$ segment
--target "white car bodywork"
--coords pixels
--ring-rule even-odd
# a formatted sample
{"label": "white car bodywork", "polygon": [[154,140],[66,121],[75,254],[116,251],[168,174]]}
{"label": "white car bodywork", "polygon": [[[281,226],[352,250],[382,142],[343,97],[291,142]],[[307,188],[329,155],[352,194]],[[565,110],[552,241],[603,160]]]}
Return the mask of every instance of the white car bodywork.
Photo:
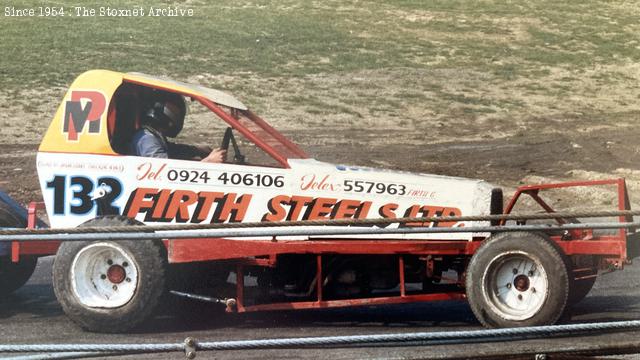
{"label": "white car bodywork", "polygon": [[[194,161],[118,156],[77,154],[38,153],[37,161],[38,173],[51,227],[74,227],[96,216],[98,210],[94,200],[99,190],[108,197],[107,202],[119,213],[149,224],[279,221],[444,216],[488,214],[492,187],[483,181],[441,176],[379,170],[359,167],[339,166],[310,159],[290,159],[290,169],[234,164],[212,164]],[[454,233],[450,234],[394,235],[399,238],[436,238],[470,240],[471,233]],[[470,226],[463,222],[438,226]]]}

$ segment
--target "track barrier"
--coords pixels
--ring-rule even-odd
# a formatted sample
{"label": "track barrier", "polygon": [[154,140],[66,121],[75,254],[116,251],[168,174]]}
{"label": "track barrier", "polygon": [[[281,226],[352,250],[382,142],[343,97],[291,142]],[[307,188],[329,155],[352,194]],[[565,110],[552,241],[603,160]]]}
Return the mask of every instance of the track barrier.
{"label": "track barrier", "polygon": [[[582,229],[631,229],[640,228],[640,222],[575,223],[555,225],[547,224],[525,225],[436,227],[438,223],[444,222],[477,221],[514,221],[599,217],[630,217],[634,215],[640,215],[640,211],[602,211],[596,212],[556,213],[515,215],[451,216],[421,218],[371,219],[351,219],[312,221],[299,221],[268,223],[263,222],[241,223],[171,225],[154,226],[82,227],[66,229],[44,229],[40,228],[30,229],[0,229],[0,241],[36,241],[57,240],[72,241],[95,240],[131,240],[131,233],[136,233],[135,238],[140,240],[161,239],[227,238],[238,237],[275,236],[320,236],[392,234],[473,233],[486,233],[524,231],[564,231]],[[387,225],[393,223],[410,224],[418,224],[418,226],[391,228],[361,227],[365,225]]]}
{"label": "track barrier", "polygon": [[[180,343],[134,344],[43,344],[21,345],[0,345],[0,353],[51,353],[46,355],[31,355],[11,358],[16,359],[64,359],[104,356],[120,356],[130,354],[140,354],[181,352],[189,359],[194,359],[198,351],[226,351],[235,350],[301,348],[309,347],[336,348],[365,345],[408,346],[422,346],[444,344],[461,344],[503,341],[516,341],[555,337],[565,337],[612,332],[635,331],[640,330],[640,320],[628,321],[560,325],[517,328],[435,332],[421,332],[319,337],[295,338],[201,342],[189,337]],[[574,348],[574,352],[580,352],[580,348]]]}

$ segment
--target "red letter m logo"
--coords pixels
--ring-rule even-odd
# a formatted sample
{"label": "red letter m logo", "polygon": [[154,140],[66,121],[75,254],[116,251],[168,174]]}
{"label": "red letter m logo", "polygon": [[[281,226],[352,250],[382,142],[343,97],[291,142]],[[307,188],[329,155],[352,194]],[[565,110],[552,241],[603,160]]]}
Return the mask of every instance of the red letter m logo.
{"label": "red letter m logo", "polygon": [[102,93],[95,91],[72,91],[70,100],[65,102],[63,132],[68,134],[68,140],[74,141],[78,141],[78,134],[82,133],[86,123],[89,122],[88,129],[88,133],[99,133],[100,129],[100,120],[106,108],[106,98]]}

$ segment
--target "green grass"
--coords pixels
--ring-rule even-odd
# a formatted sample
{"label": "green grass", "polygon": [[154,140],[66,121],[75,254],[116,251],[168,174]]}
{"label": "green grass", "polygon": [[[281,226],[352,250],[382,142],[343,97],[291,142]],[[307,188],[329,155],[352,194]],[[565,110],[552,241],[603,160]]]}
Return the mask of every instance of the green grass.
{"label": "green grass", "polygon": [[[565,65],[578,68],[627,60],[640,61],[639,47],[627,45],[638,38],[638,12],[626,12],[614,2],[592,1],[560,3],[551,1],[477,1],[286,1],[217,1],[212,4],[194,3],[194,18],[72,18],[2,18],[2,40],[0,50],[3,54],[0,82],[4,87],[65,85],[83,69],[108,68],[126,71],[137,70],[183,77],[201,73],[224,73],[251,72],[261,76],[299,76],[329,72],[346,72],[365,69],[424,67],[418,60],[456,52],[443,66],[476,69],[490,68],[499,79],[518,77],[535,67]],[[491,65],[490,60],[502,54],[503,49],[512,57],[507,63],[499,66]],[[509,39],[522,19],[531,20],[524,25],[524,37]],[[39,1],[13,1],[15,8],[35,7]],[[128,8],[140,3],[130,1],[110,2],[112,7]],[[75,1],[58,1],[70,14]],[[105,3],[95,2],[85,6],[97,8]]]}
{"label": "green grass", "polygon": [[[437,117],[460,116],[466,121],[487,115],[501,116],[500,109],[511,111],[505,118],[553,115],[571,111],[576,105],[563,99],[570,97],[605,103],[599,111],[611,111],[609,97],[626,96],[624,112],[638,111],[631,100],[639,98],[638,83],[640,76],[632,65],[640,61],[640,4],[592,0],[560,2],[555,1],[371,0],[311,0],[251,1],[221,0],[212,2],[202,1],[146,1],[144,7],[176,4],[195,11],[193,18],[142,17],[136,18],[67,17],[63,18],[22,18],[0,17],[0,84],[3,93],[12,98],[23,98],[23,90],[65,87],[80,73],[88,69],[101,68],[123,71],[139,71],[183,79],[204,74],[213,76],[211,85],[233,91],[259,110],[267,109],[275,100],[281,102],[280,108],[272,110],[277,117],[293,107],[318,116],[344,113],[355,118],[371,116],[392,122],[407,109],[423,107]],[[130,8],[141,2],[120,0],[108,2],[111,7]],[[39,6],[39,1],[16,0],[11,3],[17,8]],[[65,6],[68,15],[77,2],[58,0],[50,5]],[[422,114],[410,114],[407,123],[425,124]],[[592,85],[596,83],[610,87],[613,92],[602,94]],[[105,6],[104,2],[87,2],[87,8]],[[365,114],[358,108],[369,108],[374,115]],[[232,80],[217,83],[222,74]]]}

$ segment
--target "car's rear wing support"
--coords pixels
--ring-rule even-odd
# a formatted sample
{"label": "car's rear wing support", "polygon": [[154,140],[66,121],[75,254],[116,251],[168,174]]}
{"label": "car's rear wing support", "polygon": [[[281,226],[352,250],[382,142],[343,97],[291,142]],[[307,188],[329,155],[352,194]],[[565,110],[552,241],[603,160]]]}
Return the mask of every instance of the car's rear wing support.
{"label": "car's rear wing support", "polygon": [[[557,183],[551,183],[535,185],[527,185],[519,187],[509,201],[503,213],[510,214],[523,194],[531,197],[546,213],[554,213],[557,211],[545,201],[540,195],[540,191],[576,187],[607,186],[616,186],[617,201],[616,210],[630,210],[630,203],[626,183],[624,178],[618,178],[616,179],[611,179]],[[602,249],[602,247],[595,244],[600,241],[606,241],[605,245],[611,249],[616,249],[611,252],[619,255],[616,259],[611,258],[609,262],[617,268],[622,267],[630,257],[627,253],[628,232],[634,232],[636,229],[630,229],[620,228],[615,235],[605,235],[597,236],[599,241],[589,241],[595,238],[592,229],[586,229],[572,230],[565,234],[559,237],[559,245],[569,254],[573,253],[578,245],[583,250],[594,250],[598,248]],[[556,218],[556,222],[561,225],[568,223],[579,223],[579,219],[570,219]],[[619,222],[633,222],[633,217],[629,215],[619,216]],[[564,242],[563,240],[577,240],[585,240],[581,241]],[[506,221],[502,220],[500,225],[504,225]],[[594,254],[601,253],[596,251]]]}

